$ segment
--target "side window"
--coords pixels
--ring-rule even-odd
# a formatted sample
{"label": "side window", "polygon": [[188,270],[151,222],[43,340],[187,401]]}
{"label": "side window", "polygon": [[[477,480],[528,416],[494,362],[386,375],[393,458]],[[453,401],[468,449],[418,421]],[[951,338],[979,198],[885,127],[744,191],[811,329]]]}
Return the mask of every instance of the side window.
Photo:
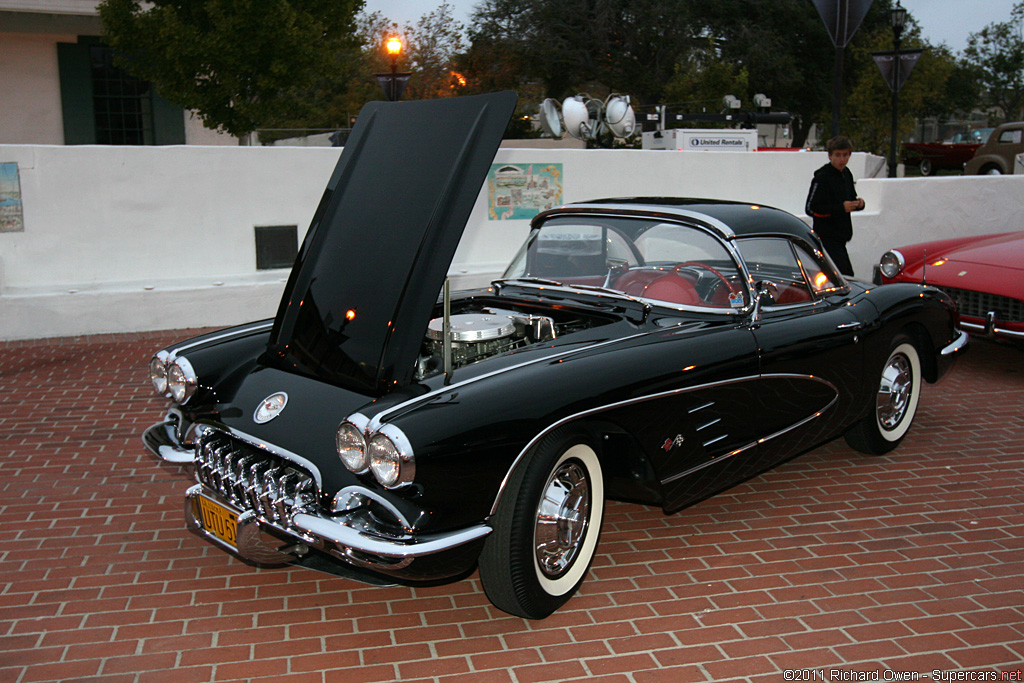
{"label": "side window", "polygon": [[820,259],[816,257],[806,250],[799,244],[794,243],[794,248],[800,263],[803,267],[808,283],[813,291],[820,295],[840,288],[840,286],[829,273]]}
{"label": "side window", "polygon": [[807,302],[812,300],[811,292],[791,242],[784,238],[748,238],[737,240],[738,247],[755,282],[763,280],[768,280],[777,284],[779,292],[776,301],[776,305],[787,305]]}
{"label": "side window", "polygon": [[1019,144],[1022,140],[1022,133],[1024,133],[1021,129],[1017,129],[1013,130],[1006,130],[1001,133],[998,142],[1002,144]]}
{"label": "side window", "polygon": [[607,229],[607,254],[608,258],[618,260],[631,267],[639,265],[637,259],[629,245],[628,239],[613,228]]}

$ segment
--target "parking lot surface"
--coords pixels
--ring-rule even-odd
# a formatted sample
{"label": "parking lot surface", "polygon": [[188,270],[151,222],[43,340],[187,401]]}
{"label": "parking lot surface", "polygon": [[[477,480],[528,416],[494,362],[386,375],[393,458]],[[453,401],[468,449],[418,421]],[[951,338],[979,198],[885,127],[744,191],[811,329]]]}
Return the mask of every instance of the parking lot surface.
{"label": "parking lot surface", "polygon": [[192,480],[145,453],[141,431],[162,417],[164,401],[154,396],[145,374],[151,352],[192,332],[170,332],[0,343],[0,681],[204,682],[215,681],[534,683],[544,681],[619,682],[905,680],[1024,680],[1024,350],[975,340],[954,374],[938,386],[926,386],[912,433],[894,453],[880,458],[861,457],[839,439],[672,517],[642,506],[609,502],[599,554],[581,593],[546,621],[526,621],[491,608],[476,578],[430,588],[374,587],[301,569],[255,569],[235,560],[184,530],[182,497]]}

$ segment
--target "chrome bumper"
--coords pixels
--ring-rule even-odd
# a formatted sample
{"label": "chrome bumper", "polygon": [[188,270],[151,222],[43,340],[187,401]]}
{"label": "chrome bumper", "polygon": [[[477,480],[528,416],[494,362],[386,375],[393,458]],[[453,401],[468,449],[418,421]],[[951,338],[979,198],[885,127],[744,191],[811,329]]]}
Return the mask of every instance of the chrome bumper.
{"label": "chrome bumper", "polygon": [[[291,514],[286,524],[280,524],[249,510],[244,510],[198,484],[187,490],[185,498],[185,512],[190,531],[249,562],[262,566],[293,563],[312,548],[325,552],[349,564],[387,573],[403,569],[416,559],[445,552],[484,538],[491,532],[491,527],[481,524],[450,532],[431,534],[406,535],[400,538],[391,538],[375,533],[360,509],[347,511],[334,516],[298,511]],[[202,497],[237,514],[237,527],[235,531],[235,545],[223,540],[206,527],[200,503]]]}
{"label": "chrome bumper", "polygon": [[1024,332],[1014,331],[997,326],[994,317],[990,316],[984,325],[961,321],[961,326],[983,334],[988,337],[996,337],[1019,340],[1024,340]]}
{"label": "chrome bumper", "polygon": [[967,332],[961,330],[958,338],[942,349],[940,355],[945,356],[950,356],[963,350],[967,345],[969,338]]}
{"label": "chrome bumper", "polygon": [[168,418],[151,426],[143,433],[142,440],[147,450],[152,454],[163,461],[175,464],[184,465],[193,463],[195,458],[194,449],[184,447],[179,441],[176,434],[177,426],[177,421],[173,418],[172,414],[168,414]]}

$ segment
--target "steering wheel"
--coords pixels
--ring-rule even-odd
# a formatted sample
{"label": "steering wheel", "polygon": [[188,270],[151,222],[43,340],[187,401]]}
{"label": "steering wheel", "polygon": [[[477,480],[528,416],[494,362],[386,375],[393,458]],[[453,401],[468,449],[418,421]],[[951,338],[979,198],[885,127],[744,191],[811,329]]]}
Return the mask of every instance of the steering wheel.
{"label": "steering wheel", "polygon": [[[723,285],[729,294],[733,294],[734,292],[732,285],[724,275],[712,266],[701,262],[693,261],[677,264],[672,272],[678,275],[682,269],[697,269],[711,273],[717,279],[709,285],[704,288],[704,292],[700,293],[702,299],[711,304],[711,297],[716,292],[719,285]],[[696,285],[699,292],[701,288],[700,283],[704,278],[702,273],[698,272]]]}

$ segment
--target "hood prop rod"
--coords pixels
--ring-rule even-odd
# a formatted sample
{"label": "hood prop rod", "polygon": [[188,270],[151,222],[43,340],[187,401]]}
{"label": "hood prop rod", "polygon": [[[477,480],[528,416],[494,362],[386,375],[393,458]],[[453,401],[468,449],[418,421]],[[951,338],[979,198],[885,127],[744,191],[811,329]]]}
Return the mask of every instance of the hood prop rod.
{"label": "hood prop rod", "polygon": [[444,383],[447,384],[451,381],[452,369],[452,350],[451,313],[450,280],[447,276],[444,281],[443,290],[443,324],[442,328],[443,336],[443,370],[445,377]]}

